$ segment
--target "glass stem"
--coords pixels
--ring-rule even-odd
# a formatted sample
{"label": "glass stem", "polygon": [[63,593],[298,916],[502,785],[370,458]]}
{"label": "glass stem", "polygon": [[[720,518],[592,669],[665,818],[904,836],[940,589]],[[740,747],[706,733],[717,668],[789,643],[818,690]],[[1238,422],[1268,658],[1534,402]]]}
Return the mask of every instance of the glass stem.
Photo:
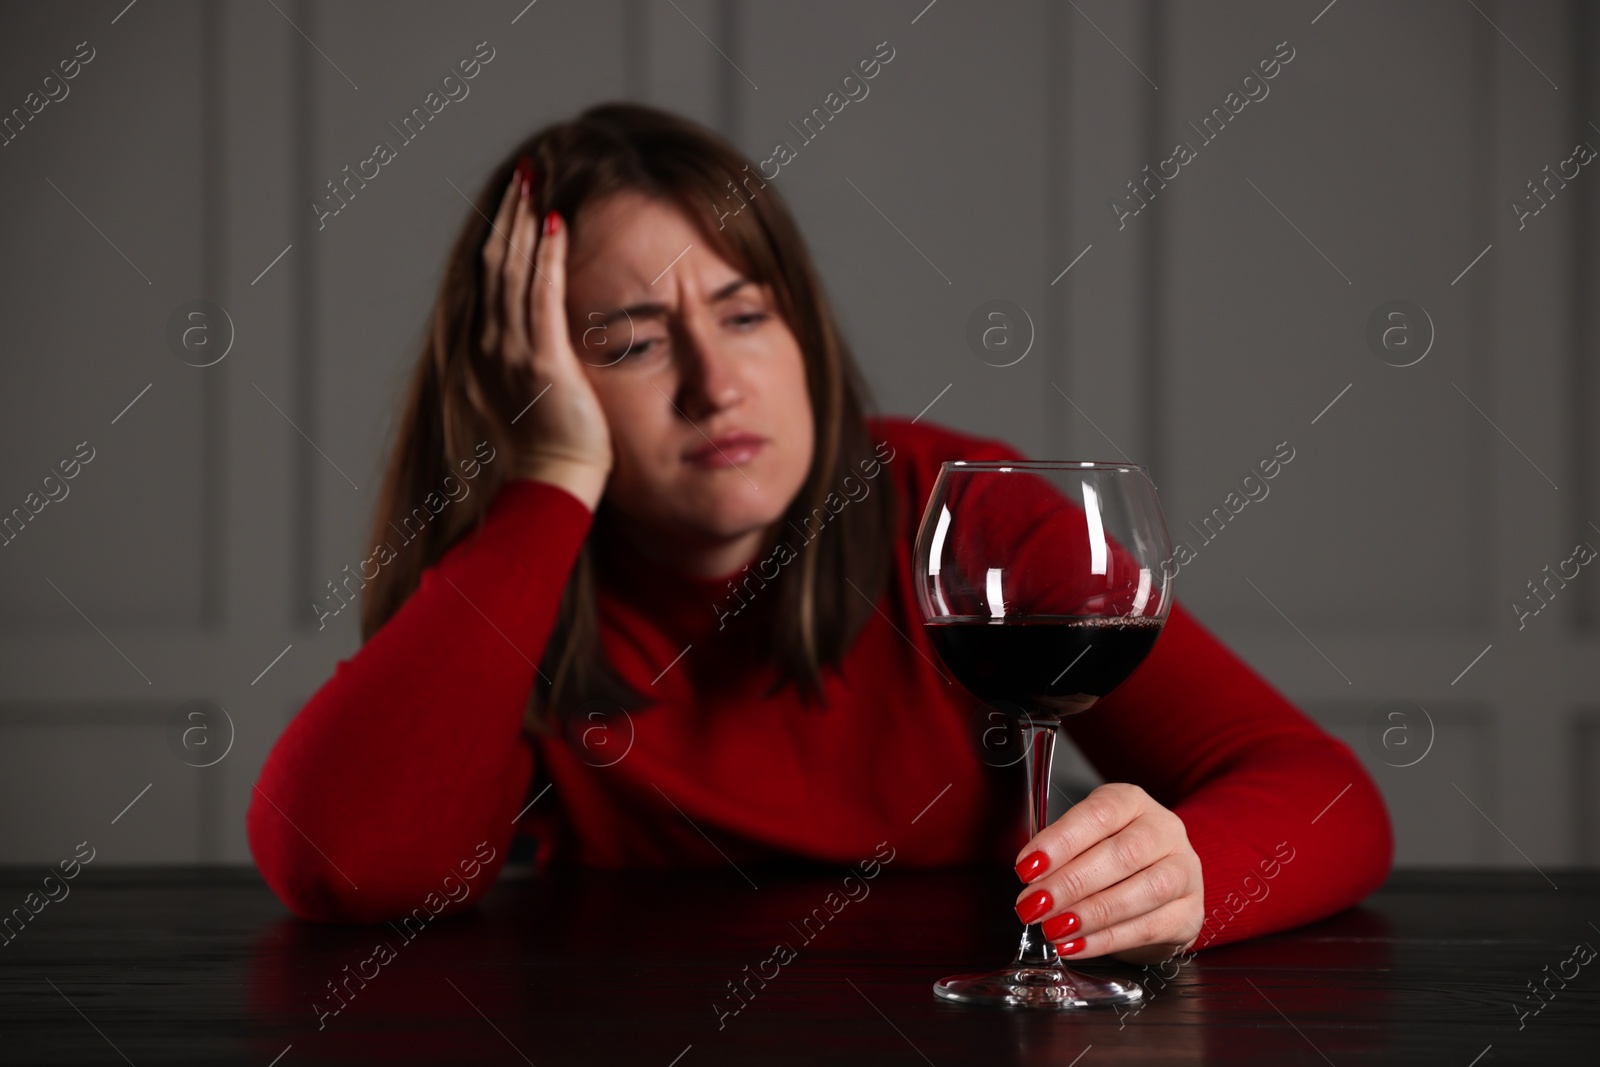
{"label": "glass stem", "polygon": [[[1056,723],[1024,719],[1022,723],[1026,748],[1026,763],[1028,783],[1028,815],[1030,840],[1047,824],[1052,757],[1056,738]],[[1055,947],[1045,938],[1040,923],[1025,924],[1014,966],[1060,966],[1060,960]]]}

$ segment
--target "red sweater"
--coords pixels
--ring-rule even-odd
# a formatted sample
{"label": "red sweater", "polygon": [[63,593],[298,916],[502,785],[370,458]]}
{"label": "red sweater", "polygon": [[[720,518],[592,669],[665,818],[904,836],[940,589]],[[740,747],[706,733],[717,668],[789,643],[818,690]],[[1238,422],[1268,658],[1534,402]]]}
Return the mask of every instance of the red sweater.
{"label": "red sweater", "polygon": [[[1021,767],[987,767],[971,741],[975,700],[936,670],[912,592],[910,548],[941,461],[1024,458],[1006,444],[888,417],[870,421],[884,466],[869,491],[896,489],[900,500],[892,579],[838,670],[825,673],[826,706],[803,706],[792,685],[765,697],[776,670],[765,650],[759,590],[736,616],[727,579],[700,579],[624,559],[599,579],[603,647],[621,676],[659,702],[619,720],[581,720],[566,738],[528,739],[521,718],[572,562],[591,527],[591,512],[570,493],[526,479],[504,485],[478,528],[446,552],[396,614],[319,689],[286,729],[265,764],[247,818],[252,852],[266,881],[293,912],[310,920],[367,922],[467,907],[492,881],[517,830],[538,838],[537,860],[609,869],[751,863],[786,856],[852,864],[888,843],[896,869],[979,861],[1009,864],[1027,839]],[[1379,792],[1356,759],[1218,641],[1178,603],[1147,661],[1112,695],[1063,729],[1107,780],[1133,782],[1180,815],[1203,866],[1208,927],[1199,944],[1218,944],[1293,926],[1356,903],[1386,877],[1393,853],[1389,820]]]}

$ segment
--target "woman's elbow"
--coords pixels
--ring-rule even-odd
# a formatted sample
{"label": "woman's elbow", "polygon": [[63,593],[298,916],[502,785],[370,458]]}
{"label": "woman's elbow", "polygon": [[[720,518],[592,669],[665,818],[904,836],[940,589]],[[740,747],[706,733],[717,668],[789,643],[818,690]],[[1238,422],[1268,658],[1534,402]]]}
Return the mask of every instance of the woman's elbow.
{"label": "woman's elbow", "polygon": [[347,856],[338,864],[294,826],[280,810],[264,805],[258,795],[247,812],[247,838],[259,873],[285,907],[301,919],[327,923],[371,923],[396,918],[408,909],[400,903],[408,898],[399,871],[383,869],[358,857]]}
{"label": "woman's elbow", "polygon": [[1395,842],[1392,824],[1386,803],[1375,782],[1367,775],[1365,784],[1371,793],[1371,802],[1372,817],[1375,828],[1371,843],[1374,867],[1373,880],[1368,892],[1376,889],[1386,881],[1393,869],[1395,854]]}
{"label": "woman's elbow", "polygon": [[[493,882],[504,857],[489,842],[480,842],[473,859],[461,860],[458,871],[417,859],[401,850],[382,848],[342,856],[338,863],[288,823],[281,813],[253,803],[247,817],[249,843],[260,874],[281,902],[296,916],[313,922],[369,924],[414,919],[424,923],[438,917],[470,909]],[[425,871],[436,866],[447,873],[427,875]]]}
{"label": "woman's elbow", "polygon": [[359,884],[340,872],[338,867],[300,834],[280,811],[263,806],[258,795],[248,809],[246,821],[249,846],[258,871],[280,901],[294,914],[304,919],[320,922],[361,921],[354,916],[361,907]]}
{"label": "woman's elbow", "polygon": [[1349,786],[1323,814],[1328,814],[1342,806],[1344,810],[1330,828],[1340,835],[1339,847],[1352,877],[1350,904],[1359,902],[1385,882],[1393,868],[1395,845],[1392,822],[1383,796],[1375,780],[1346,745],[1337,743],[1344,761],[1343,776]]}

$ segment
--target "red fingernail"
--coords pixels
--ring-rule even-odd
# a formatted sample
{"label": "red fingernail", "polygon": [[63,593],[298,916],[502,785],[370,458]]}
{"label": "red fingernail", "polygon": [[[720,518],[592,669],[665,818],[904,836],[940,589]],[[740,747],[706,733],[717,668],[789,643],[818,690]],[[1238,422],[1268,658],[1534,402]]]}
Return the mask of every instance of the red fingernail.
{"label": "red fingernail", "polygon": [[1053,917],[1042,925],[1041,929],[1047,940],[1056,941],[1078,930],[1080,926],[1080,919],[1073,912],[1067,912],[1060,915]]}
{"label": "red fingernail", "polygon": [[530,195],[534,177],[534,169],[530,156],[524,155],[518,158],[515,174],[520,184],[520,195],[526,198]]}
{"label": "red fingernail", "polygon": [[1085,940],[1082,938],[1076,938],[1058,945],[1057,950],[1060,955],[1069,956],[1082,951],[1085,946]]}
{"label": "red fingernail", "polygon": [[1047,869],[1050,861],[1047,855],[1041,851],[1033,851],[1014,867],[1018,876],[1024,883],[1031,882]]}
{"label": "red fingernail", "polygon": [[1016,911],[1020,920],[1024,923],[1033,923],[1053,906],[1053,901],[1048,891],[1038,890],[1026,897],[1016,905]]}
{"label": "red fingernail", "polygon": [[544,235],[551,235],[555,233],[558,227],[560,218],[559,214],[553,210],[547,213],[544,222]]}

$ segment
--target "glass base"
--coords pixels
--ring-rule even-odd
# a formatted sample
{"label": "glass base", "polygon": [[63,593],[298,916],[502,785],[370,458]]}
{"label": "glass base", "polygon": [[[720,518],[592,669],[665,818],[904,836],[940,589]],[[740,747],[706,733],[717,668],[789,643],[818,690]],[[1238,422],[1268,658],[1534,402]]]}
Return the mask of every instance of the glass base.
{"label": "glass base", "polygon": [[1137,983],[1092,977],[1062,966],[1014,965],[1003,970],[986,973],[950,976],[937,982],[932,986],[937,997],[954,1002],[1045,1009],[1067,1009],[1135,1003],[1143,999],[1143,990]]}

